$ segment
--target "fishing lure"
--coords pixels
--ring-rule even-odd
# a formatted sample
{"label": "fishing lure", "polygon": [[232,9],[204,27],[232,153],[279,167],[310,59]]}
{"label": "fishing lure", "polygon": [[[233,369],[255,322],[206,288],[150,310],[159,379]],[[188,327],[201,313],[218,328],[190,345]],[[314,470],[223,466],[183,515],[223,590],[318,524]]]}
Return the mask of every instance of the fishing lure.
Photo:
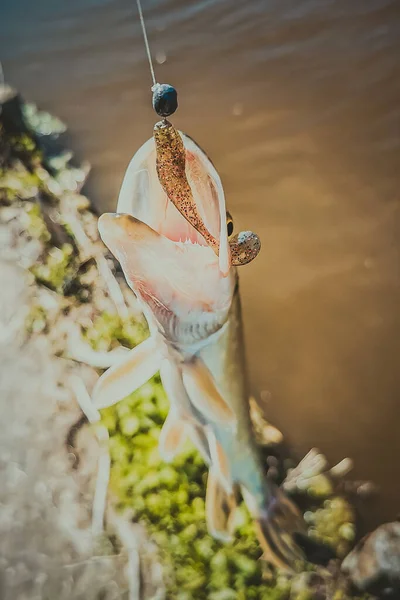
{"label": "fishing lure", "polygon": [[276,485],[267,479],[250,421],[237,269],[255,258],[260,250],[260,240],[252,231],[233,235],[232,219],[226,210],[224,192],[219,175],[208,157],[190,137],[175,129],[167,119],[177,108],[177,94],[172,86],[155,84],[153,88],[153,106],[163,119],[155,125],[153,135],[136,153],[129,164],[120,192],[116,213],[104,213],[99,220],[99,232],[104,242],[120,263],[128,283],[138,299],[148,322],[150,334],[148,339],[126,354],[119,364],[113,366],[100,377],[93,392],[93,404],[99,409],[114,404],[138,388],[158,371],[170,402],[170,409],[159,439],[159,451],[166,461],[172,460],[189,437],[209,466],[206,500],[206,515],[209,531],[214,537],[226,541],[232,538],[232,517],[240,491],[257,525],[260,542],[270,560],[284,568],[303,558],[293,539],[293,533],[302,530],[302,520],[297,509]]}
{"label": "fishing lure", "polygon": [[[220,243],[208,230],[199,212],[186,176],[186,160],[184,144],[180,135],[170,122],[165,119],[154,126],[154,138],[156,146],[156,162],[158,178],[168,198],[191,225],[202,235],[204,239],[220,257],[220,267],[223,273],[227,272],[229,265],[228,248],[226,244],[220,247]],[[229,241],[230,257],[232,267],[246,264],[254,259],[260,251],[261,244],[257,235],[252,232],[241,232]],[[225,227],[225,215],[221,215],[222,227]],[[220,240],[225,242],[225,236],[220,232]],[[192,160],[190,154],[188,160]]]}

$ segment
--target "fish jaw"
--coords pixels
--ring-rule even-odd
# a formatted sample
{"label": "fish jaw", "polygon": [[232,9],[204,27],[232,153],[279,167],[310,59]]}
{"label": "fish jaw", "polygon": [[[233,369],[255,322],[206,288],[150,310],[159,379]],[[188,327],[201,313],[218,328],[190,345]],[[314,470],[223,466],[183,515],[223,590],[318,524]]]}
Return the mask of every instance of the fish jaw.
{"label": "fish jaw", "polygon": [[[170,239],[177,241],[181,239],[190,239],[200,245],[207,245],[202,235],[190,224],[169,199],[159,180],[157,172],[157,152],[154,138],[150,138],[134,155],[127,169],[121,188],[118,200],[117,212],[131,214]],[[176,132],[182,141],[185,149],[185,174],[197,209],[207,229],[219,242],[219,267],[223,276],[229,276],[231,262],[226,223],[226,207],[224,191],[220,177],[214,166],[203,150],[188,136],[181,132]]]}
{"label": "fish jaw", "polygon": [[99,218],[98,226],[101,238],[120,263],[128,283],[133,290],[152,311],[165,330],[169,331],[174,323],[174,331],[195,329],[206,337],[222,326],[226,320],[232,300],[235,279],[233,271],[228,277],[224,277],[219,269],[218,258],[210,247],[193,243],[189,240],[182,242],[175,242],[160,234],[145,223],[128,214],[106,213]]}

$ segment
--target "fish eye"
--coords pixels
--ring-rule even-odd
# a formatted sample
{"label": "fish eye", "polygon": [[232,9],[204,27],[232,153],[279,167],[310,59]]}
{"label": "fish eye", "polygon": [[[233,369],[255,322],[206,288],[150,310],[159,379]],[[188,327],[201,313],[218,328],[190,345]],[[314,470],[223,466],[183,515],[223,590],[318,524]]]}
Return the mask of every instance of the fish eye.
{"label": "fish eye", "polygon": [[231,214],[227,211],[226,214],[227,226],[227,230],[228,238],[232,236],[234,230],[234,226],[233,221]]}

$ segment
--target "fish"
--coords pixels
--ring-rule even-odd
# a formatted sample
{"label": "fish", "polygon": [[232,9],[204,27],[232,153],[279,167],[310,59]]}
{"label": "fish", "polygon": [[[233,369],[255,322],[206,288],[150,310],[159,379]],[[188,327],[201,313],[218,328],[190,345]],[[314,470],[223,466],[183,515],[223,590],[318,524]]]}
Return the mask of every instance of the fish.
{"label": "fish", "polygon": [[172,461],[189,438],[209,467],[206,495],[206,519],[209,532],[214,538],[227,542],[232,539],[235,508],[241,494],[256,525],[258,536],[266,559],[282,569],[292,569],[304,557],[293,536],[304,529],[300,511],[277,485],[268,479],[251,425],[237,265],[246,264],[258,254],[260,243],[251,231],[232,235],[232,220],[227,212],[222,182],[212,162],[196,142],[164,120],[161,138],[156,124],[154,135],[136,152],[127,169],[120,191],[116,213],[105,213],[99,217],[98,226],[102,240],[121,265],[127,282],[137,297],[149,325],[149,337],[129,352],[100,377],[93,391],[92,401],[98,409],[113,405],[137,389],[158,372],[170,403],[170,409],[159,438],[159,451],[165,461]]}

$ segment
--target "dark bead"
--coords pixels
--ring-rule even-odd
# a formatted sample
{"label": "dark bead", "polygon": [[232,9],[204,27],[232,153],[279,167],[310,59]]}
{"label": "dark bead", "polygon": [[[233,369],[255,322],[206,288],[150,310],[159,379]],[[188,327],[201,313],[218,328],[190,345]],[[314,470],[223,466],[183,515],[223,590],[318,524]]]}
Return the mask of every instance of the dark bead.
{"label": "dark bead", "polygon": [[153,88],[153,107],[159,116],[167,117],[173,114],[176,110],[178,106],[177,95],[176,89],[168,84],[156,84]]}

